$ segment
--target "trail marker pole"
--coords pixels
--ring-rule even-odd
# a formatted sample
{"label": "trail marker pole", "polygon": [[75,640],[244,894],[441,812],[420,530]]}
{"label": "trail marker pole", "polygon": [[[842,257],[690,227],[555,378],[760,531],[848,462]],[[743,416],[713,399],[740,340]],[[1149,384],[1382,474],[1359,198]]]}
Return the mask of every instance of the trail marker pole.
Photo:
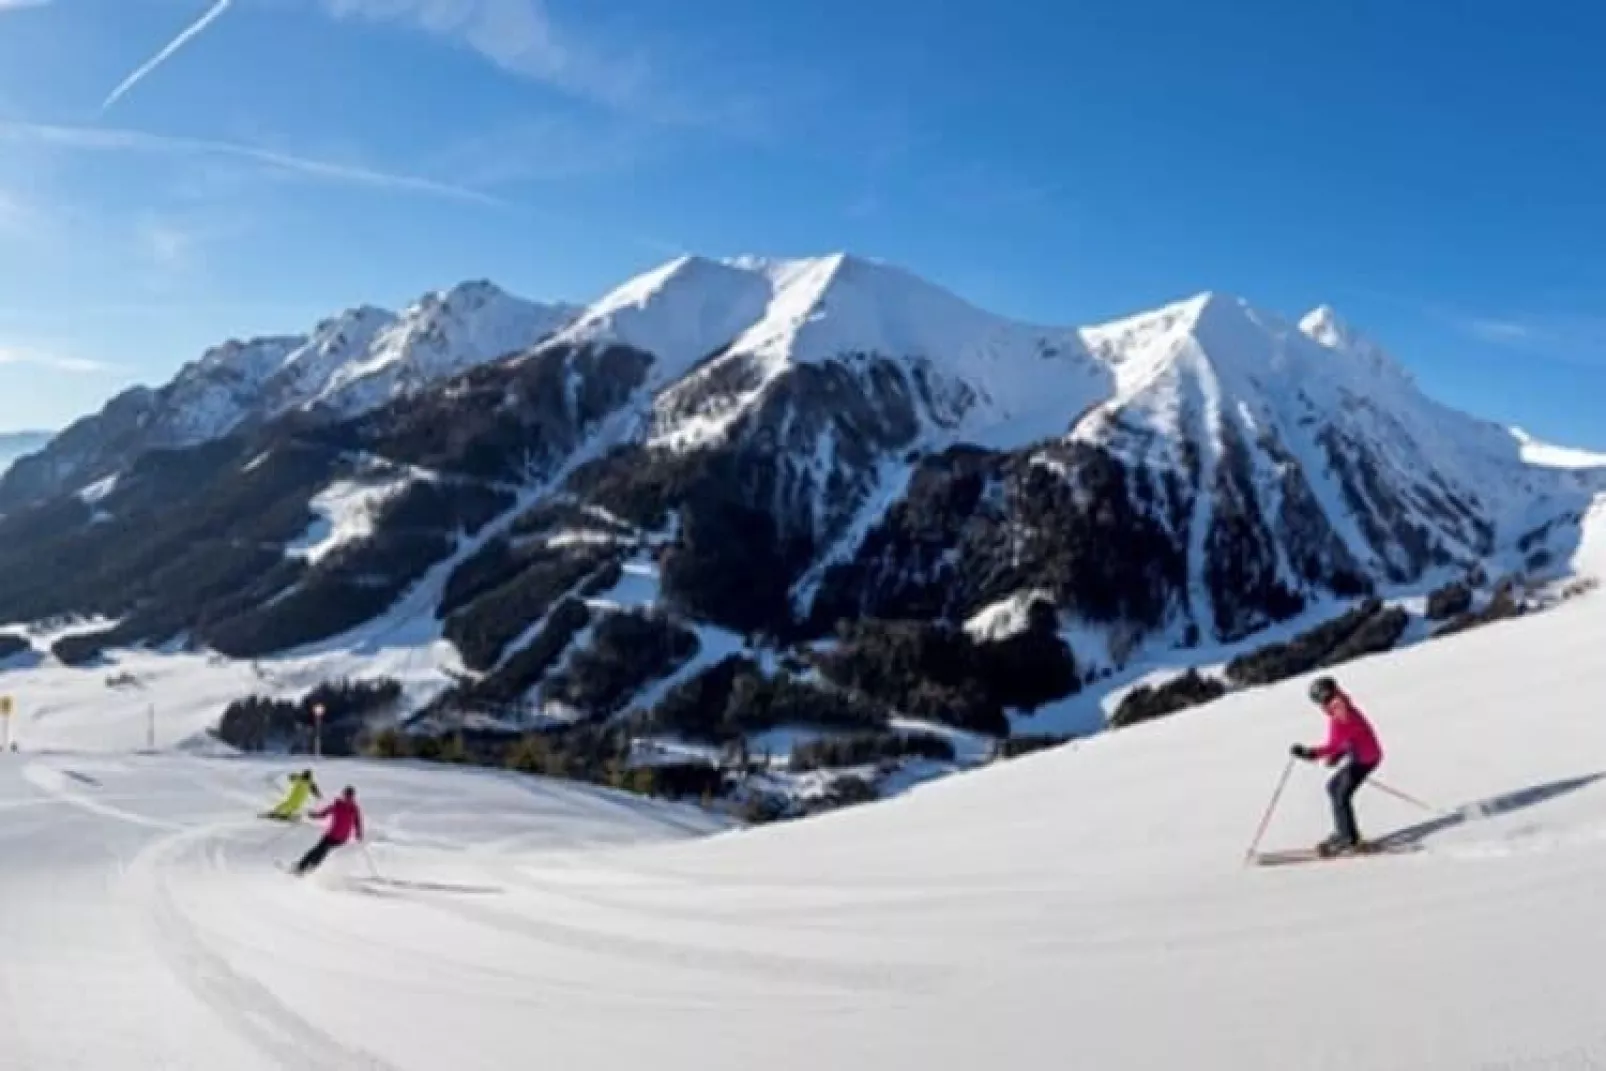
{"label": "trail marker pole", "polygon": [[156,750],[156,717],[154,704],[149,704],[148,709],[147,732],[147,750],[153,752]]}
{"label": "trail marker pole", "polygon": [[321,758],[321,737],[323,720],[325,712],[324,705],[320,703],[313,706],[312,711],[315,726],[314,739],[314,756]]}
{"label": "trail marker pole", "polygon": [[9,751],[12,747],[12,717],[14,706],[12,696],[0,696],[0,719],[3,719],[5,725],[4,736],[4,748]]}

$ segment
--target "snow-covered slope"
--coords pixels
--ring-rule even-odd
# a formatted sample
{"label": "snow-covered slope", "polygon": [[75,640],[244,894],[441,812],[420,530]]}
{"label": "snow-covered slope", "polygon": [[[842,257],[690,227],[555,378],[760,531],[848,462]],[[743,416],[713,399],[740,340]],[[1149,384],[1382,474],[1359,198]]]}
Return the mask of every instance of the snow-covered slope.
{"label": "snow-covered slope", "polygon": [[1606,454],[1564,447],[1539,441],[1522,429],[1512,429],[1512,434],[1520,445],[1523,458],[1530,464],[1543,467],[1590,470],[1595,469],[1606,470]]}
{"label": "snow-covered slope", "polygon": [[1089,349],[1115,372],[1116,390],[1075,431],[1076,440],[1109,448],[1130,462],[1178,482],[1189,545],[1192,615],[1230,635],[1245,625],[1210,604],[1222,583],[1202,575],[1212,559],[1223,559],[1228,529],[1220,511],[1232,510],[1233,543],[1249,550],[1246,580],[1303,594],[1333,587],[1334,580],[1362,576],[1399,584],[1486,559],[1570,511],[1599,484],[1531,464],[1509,431],[1442,406],[1426,396],[1399,364],[1323,306],[1293,324],[1229,296],[1207,293],[1159,310],[1082,332]]}
{"label": "snow-covered slope", "polygon": [[566,305],[533,303],[513,296],[482,280],[425,295],[398,315],[370,306],[356,307],[319,323],[310,334],[231,341],[209,350],[159,389],[137,388],[115,398],[101,413],[82,419],[0,481],[0,510],[72,489],[122,470],[151,450],[184,447],[212,441],[248,423],[272,419],[297,409],[320,408],[340,417],[357,416],[466,369],[532,346],[574,318],[580,310]]}
{"label": "snow-covered slope", "polygon": [[[1605,682],[1606,599],[1588,595],[1552,612],[1346,667],[1340,675],[1380,728],[1388,758],[1356,802],[1364,831],[1418,848],[1410,854],[1268,869],[1242,865],[1286,762],[1288,744],[1323,732],[1300,681],[1237,695],[1190,715],[1056,749],[915,789],[895,800],[787,825],[730,833],[690,809],[511,775],[402,764],[313,763],[325,792],[353,783],[366,809],[369,847],[339,850],[316,876],[295,882],[273,866],[312,845],[316,827],[272,827],[250,817],[277,798],[284,774],[307,762],[62,754],[0,754],[0,806],[10,853],[0,873],[0,979],[10,996],[0,1043],[17,1068],[109,1067],[511,1069],[539,1060],[564,1067],[811,1071],[821,1068],[1196,1068],[1202,1071],[1328,1067],[1461,1071],[1468,1068],[1587,1067],[1606,1062],[1599,893],[1606,869],[1606,726],[1596,710]],[[1294,767],[1260,847],[1306,847],[1329,831],[1322,768]],[[1584,572],[1606,572],[1605,514],[1593,517],[1580,556]]]}

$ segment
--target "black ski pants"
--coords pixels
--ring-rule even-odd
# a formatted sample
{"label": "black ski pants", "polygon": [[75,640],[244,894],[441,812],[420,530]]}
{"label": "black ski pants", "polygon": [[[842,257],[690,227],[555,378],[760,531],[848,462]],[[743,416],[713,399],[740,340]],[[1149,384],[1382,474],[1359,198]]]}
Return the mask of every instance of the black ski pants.
{"label": "black ski pants", "polygon": [[331,850],[340,845],[326,836],[318,841],[302,858],[296,866],[296,873],[305,873],[314,869],[322,863]]}
{"label": "black ski pants", "polygon": [[1351,760],[1339,769],[1329,781],[1327,786],[1333,809],[1335,833],[1340,841],[1347,844],[1355,844],[1360,840],[1352,802],[1355,794],[1376,767]]}

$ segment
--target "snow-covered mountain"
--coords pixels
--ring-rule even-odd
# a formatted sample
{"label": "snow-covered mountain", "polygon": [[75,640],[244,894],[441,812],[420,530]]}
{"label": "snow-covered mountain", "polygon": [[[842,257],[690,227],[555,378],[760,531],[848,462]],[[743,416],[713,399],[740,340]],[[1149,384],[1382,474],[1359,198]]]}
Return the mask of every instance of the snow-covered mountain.
{"label": "snow-covered mountain", "polygon": [[[783,646],[810,643],[864,620],[971,628],[986,652],[965,655],[895,631],[875,640],[890,663],[938,675],[916,696],[910,678],[880,681],[937,718],[994,731],[1005,707],[1030,706],[1164,652],[1224,649],[1300,619],[1318,622],[1365,598],[1414,600],[1468,577],[1470,606],[1484,606],[1503,577],[1552,579],[1565,570],[1606,469],[1435,403],[1383,349],[1324,307],[1291,320],[1212,292],[1093,327],[1013,323],[891,265],[837,254],[805,259],[681,257],[622,285],[581,311],[529,305],[478,282],[428,297],[399,315],[357,308],[300,337],[231,344],[212,352],[159,391],[132,392],[65,434],[1,485],[11,501],[45,500],[0,521],[0,620],[93,614],[117,623],[98,644],[187,641],[248,657],[347,638],[379,619],[413,621],[460,652],[478,697],[549,702],[601,717],[656,702],[756,636]],[[576,685],[566,663],[590,644],[647,644],[642,633],[603,627],[631,607],[666,610],[668,638],[581,664],[649,667],[593,687]],[[94,492],[51,497],[50,486]]]}
{"label": "snow-covered mountain", "polygon": [[523,350],[569,322],[580,311],[567,305],[534,303],[517,298],[482,280],[427,294],[398,314],[369,306],[351,309],[318,324],[310,334],[227,341],[182,367],[172,380],[158,389],[136,388],[116,397],[101,412],[74,423],[33,458],[0,479],[0,511],[91,484],[117,472],[145,452],[189,447],[212,441],[247,424],[273,419],[298,410],[321,410],[335,417],[353,417],[483,362]]}
{"label": "snow-covered mountain", "polygon": [[651,443],[686,448],[718,440],[804,370],[835,366],[857,380],[865,395],[886,400],[895,394],[907,399],[902,413],[920,425],[911,437],[945,442],[960,438],[1016,445],[1066,430],[1079,409],[1107,391],[1109,374],[1086,355],[1075,330],[1019,324],[975,308],[957,296],[897,268],[844,254],[800,260],[738,258],[722,261],[685,256],[628,283],[608,295],[554,340],[554,344],[615,343],[657,356],[651,383],[658,388]]}
{"label": "snow-covered mountain", "polygon": [[1345,588],[1357,577],[1404,584],[1444,568],[1462,569],[1510,547],[1562,512],[1577,491],[1578,480],[1526,463],[1521,443],[1510,431],[1446,408],[1425,396],[1406,371],[1376,344],[1345,325],[1330,308],[1316,309],[1296,324],[1254,308],[1238,298],[1207,293],[1159,310],[1082,332],[1090,352],[1114,373],[1115,388],[1074,431],[1073,440],[1098,445],[1178,491],[1155,509],[1175,535],[1189,540],[1191,617],[1232,637],[1266,622],[1211,603],[1212,592],[1249,587],[1302,595]]}

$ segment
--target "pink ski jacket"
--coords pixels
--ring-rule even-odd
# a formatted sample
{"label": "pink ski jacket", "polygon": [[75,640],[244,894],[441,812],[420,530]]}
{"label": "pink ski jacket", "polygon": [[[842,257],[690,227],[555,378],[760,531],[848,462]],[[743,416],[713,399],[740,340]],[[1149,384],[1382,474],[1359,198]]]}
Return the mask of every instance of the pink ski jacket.
{"label": "pink ski jacket", "polygon": [[1324,709],[1329,716],[1329,737],[1325,744],[1315,750],[1313,757],[1320,761],[1335,758],[1349,752],[1357,763],[1371,766],[1379,764],[1383,757],[1383,750],[1372,727],[1362,713],[1346,695],[1339,693],[1329,700]]}
{"label": "pink ski jacket", "polygon": [[344,844],[354,834],[361,840],[363,831],[361,812],[354,801],[342,797],[337,799],[328,806],[312,813],[314,818],[332,817],[326,835],[335,844]]}

